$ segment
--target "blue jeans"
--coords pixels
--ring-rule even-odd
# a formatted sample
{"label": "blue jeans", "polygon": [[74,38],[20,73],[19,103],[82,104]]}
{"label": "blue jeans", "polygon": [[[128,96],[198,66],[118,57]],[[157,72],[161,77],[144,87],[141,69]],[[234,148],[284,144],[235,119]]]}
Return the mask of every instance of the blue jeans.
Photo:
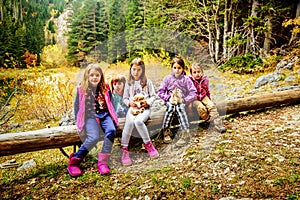
{"label": "blue jeans", "polygon": [[[97,114],[95,118],[88,118],[85,123],[85,128],[87,137],[86,138],[84,142],[81,146],[78,151],[75,155],[75,157],[82,158],[84,158],[91,149],[96,146],[96,145],[100,140],[100,127],[101,127],[104,133],[104,140],[101,152],[104,153],[111,153],[116,131],[113,121],[111,117],[107,111],[105,111],[98,114]],[[96,119],[96,117],[100,120],[100,126],[98,123]]]}

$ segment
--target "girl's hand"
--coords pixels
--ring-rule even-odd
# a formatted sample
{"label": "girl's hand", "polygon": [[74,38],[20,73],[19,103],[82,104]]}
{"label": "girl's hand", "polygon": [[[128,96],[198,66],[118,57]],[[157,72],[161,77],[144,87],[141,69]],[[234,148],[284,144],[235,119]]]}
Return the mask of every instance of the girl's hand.
{"label": "girl's hand", "polygon": [[190,112],[192,111],[192,103],[190,103],[187,107],[187,111]]}
{"label": "girl's hand", "polygon": [[137,107],[137,104],[136,103],[132,101],[133,102],[129,102],[129,107]]}

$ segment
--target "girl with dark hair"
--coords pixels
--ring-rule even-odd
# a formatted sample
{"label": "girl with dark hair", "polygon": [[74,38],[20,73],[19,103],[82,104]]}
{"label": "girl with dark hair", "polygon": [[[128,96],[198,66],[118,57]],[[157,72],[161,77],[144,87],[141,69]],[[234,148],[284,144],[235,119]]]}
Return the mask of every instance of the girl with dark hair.
{"label": "girl with dark hair", "polygon": [[129,78],[128,82],[125,85],[123,96],[123,102],[129,107],[135,107],[139,106],[134,102],[134,97],[137,95],[143,95],[147,102],[144,111],[134,116],[129,110],[126,115],[125,124],[122,134],[122,139],[121,146],[122,153],[121,160],[123,165],[131,165],[132,163],[129,155],[128,148],[129,141],[134,127],[135,126],[142,139],[144,143],[144,146],[148,153],[151,158],[155,158],[159,156],[158,152],[153,145],[150,138],[148,130],[145,123],[150,117],[150,107],[155,99],[155,90],[151,80],[147,79],[145,73],[145,64],[141,58],[136,58],[130,63]]}
{"label": "girl with dark hair", "polygon": [[[186,76],[185,69],[185,65],[183,59],[175,57],[171,64],[172,70],[172,74],[165,77],[158,91],[158,96],[164,100],[166,107],[166,111],[163,122],[163,126],[164,142],[167,143],[172,143],[172,137],[171,139],[172,134],[169,128],[173,117],[176,113],[181,127],[180,139],[176,142],[176,146],[182,147],[188,142],[189,138],[189,123],[185,108],[196,99],[196,89],[191,80]],[[174,93],[180,94],[181,101],[172,101]]]}

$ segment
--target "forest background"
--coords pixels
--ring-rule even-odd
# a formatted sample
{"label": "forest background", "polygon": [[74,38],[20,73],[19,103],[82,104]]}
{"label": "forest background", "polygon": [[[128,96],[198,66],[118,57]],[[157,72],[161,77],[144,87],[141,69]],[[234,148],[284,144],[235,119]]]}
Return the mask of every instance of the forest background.
{"label": "forest background", "polygon": [[[39,76],[48,74],[56,68],[67,67],[64,72],[71,72],[72,67],[81,67],[91,62],[104,61],[109,65],[122,62],[128,64],[133,57],[147,55],[158,58],[162,64],[167,64],[174,55],[181,55],[189,62],[196,59],[206,65],[210,63],[223,70],[231,70],[238,73],[248,73],[265,70],[273,67],[279,62],[283,55],[281,50],[287,47],[298,45],[300,2],[291,0],[285,1],[274,0],[270,1],[260,1],[256,0],[246,1],[233,0],[203,1],[186,0],[178,1],[169,1],[161,0],[157,1],[139,0],[118,1],[94,0],[59,1],[59,0],[28,1],[0,0],[0,61],[1,105],[2,111],[0,126],[2,127],[17,113],[29,106],[36,105],[34,116],[28,112],[20,115],[47,121],[56,120],[69,111],[69,94],[73,91],[68,80],[53,80],[59,77],[50,77],[52,82],[56,82],[58,92],[46,89],[33,82],[42,81]],[[38,102],[38,97],[34,101],[33,91],[38,92],[37,96],[45,96],[46,91],[57,97]],[[58,17],[67,10],[65,21],[64,31],[59,31]],[[62,107],[54,109],[50,108],[64,101]],[[30,68],[26,71],[14,70]],[[6,106],[9,102],[11,106],[9,110]],[[199,55],[199,51],[208,53]],[[181,41],[179,46],[175,41]]]}
{"label": "forest background", "polygon": [[[268,1],[262,0],[183,0],[179,1],[167,0],[152,1],[148,0],[78,0],[74,1],[48,0],[0,0],[0,111],[0,133],[27,131],[45,127],[46,124],[57,126],[59,120],[64,116],[70,114],[74,98],[74,90],[76,82],[74,78],[81,68],[90,63],[100,61],[110,68],[127,72],[129,61],[138,56],[142,57],[149,62],[158,62],[168,70],[168,64],[174,55],[179,55],[183,56],[188,65],[195,59],[206,65],[215,66],[218,70],[232,74],[255,76],[259,74],[274,69],[283,57],[289,54],[291,49],[299,49],[300,1],[290,0],[285,1],[275,0]],[[66,13],[63,35],[59,36],[59,17]],[[180,47],[174,40],[183,41]],[[291,51],[293,55],[299,55],[299,51]],[[206,56],[195,58],[199,53]],[[1,183],[9,183],[9,178]],[[214,186],[211,190],[218,190]],[[296,196],[291,195],[291,199]]]}

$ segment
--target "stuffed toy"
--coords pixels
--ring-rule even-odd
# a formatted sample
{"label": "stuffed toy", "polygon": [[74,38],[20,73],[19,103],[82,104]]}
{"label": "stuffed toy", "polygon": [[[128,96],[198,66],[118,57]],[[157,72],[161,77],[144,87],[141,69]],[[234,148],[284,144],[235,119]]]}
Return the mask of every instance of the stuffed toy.
{"label": "stuffed toy", "polygon": [[136,103],[137,106],[135,107],[130,107],[130,110],[131,114],[136,115],[140,114],[138,113],[143,113],[145,109],[150,107],[150,106],[146,101],[145,96],[142,94],[136,94],[133,99],[134,103]]}
{"label": "stuffed toy", "polygon": [[176,88],[172,91],[171,92],[171,96],[169,100],[170,103],[174,105],[179,105],[177,104],[183,103],[182,91],[180,89]]}

